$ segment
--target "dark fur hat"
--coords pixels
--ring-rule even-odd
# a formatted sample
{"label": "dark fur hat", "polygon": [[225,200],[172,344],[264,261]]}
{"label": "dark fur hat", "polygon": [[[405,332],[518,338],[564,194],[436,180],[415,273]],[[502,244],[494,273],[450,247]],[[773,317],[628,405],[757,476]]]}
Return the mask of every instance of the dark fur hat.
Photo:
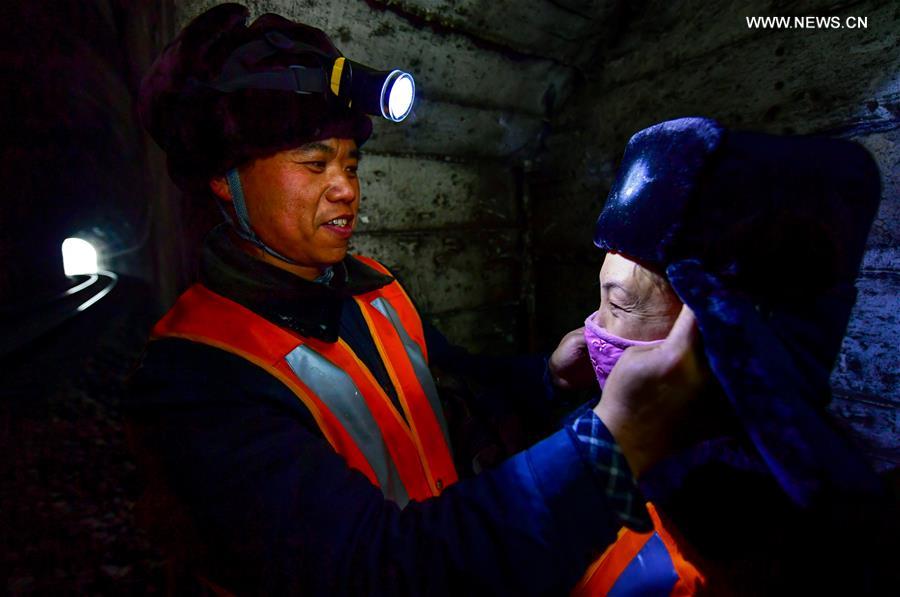
{"label": "dark fur hat", "polygon": [[700,259],[707,270],[727,280],[729,285],[751,294],[761,303],[785,303],[791,300],[803,301],[837,284],[854,282],[869,228],[881,194],[877,166],[865,150],[857,144],[841,140],[798,136],[780,136],[726,130],[713,120],[702,118],[683,118],[658,124],[636,133],[628,143],[618,176],[596,225],[594,243],[607,250],[620,251],[660,268],[685,257]]}
{"label": "dark fur hat", "polygon": [[[223,4],[210,9],[190,22],[166,48],[153,64],[141,83],[138,108],[140,119],[153,138],[167,154],[170,175],[179,187],[191,193],[204,193],[209,180],[243,163],[312,141],[334,137],[355,139],[361,145],[371,135],[372,121],[363,113],[347,108],[330,96],[248,88],[225,94],[202,84],[215,79],[227,58],[238,47],[274,31],[335,57],[342,55],[321,30],[271,14],[262,15],[247,27],[248,9],[240,4]],[[275,56],[260,66],[267,68],[286,67],[290,64],[305,63],[303,55],[285,54]]]}

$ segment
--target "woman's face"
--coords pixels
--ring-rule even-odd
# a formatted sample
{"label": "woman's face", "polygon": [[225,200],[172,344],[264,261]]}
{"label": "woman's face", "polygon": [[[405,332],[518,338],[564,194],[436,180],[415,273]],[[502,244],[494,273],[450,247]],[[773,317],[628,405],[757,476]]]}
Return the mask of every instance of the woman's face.
{"label": "woman's face", "polygon": [[665,338],[678,316],[682,305],[677,296],[662,276],[619,254],[607,253],[599,274],[602,301],[595,321],[613,335],[632,340],[651,341]]}

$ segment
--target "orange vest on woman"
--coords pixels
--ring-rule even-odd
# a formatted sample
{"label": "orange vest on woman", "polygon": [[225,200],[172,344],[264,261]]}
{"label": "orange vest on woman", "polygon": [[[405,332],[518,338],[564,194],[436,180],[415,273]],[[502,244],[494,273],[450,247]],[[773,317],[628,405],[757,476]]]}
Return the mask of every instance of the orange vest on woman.
{"label": "orange vest on woman", "polygon": [[647,533],[639,533],[622,528],[617,539],[588,570],[572,593],[573,597],[677,596],[684,597],[695,595],[705,588],[705,579],[695,566],[686,559],[675,538],[667,529],[652,504],[647,504],[648,511],[654,524],[654,530]]}
{"label": "orange vest on woman", "polygon": [[[235,302],[197,284],[188,289],[153,329],[153,338],[182,338],[225,350],[250,361],[280,380],[311,413],[326,440],[347,462],[349,466],[363,473],[389,498],[403,507],[411,500],[422,500],[437,495],[457,479],[440,401],[428,365],[424,331],[416,309],[399,283],[394,281],[384,287],[355,297],[402,406],[402,415],[369,370],[342,339],[329,343],[282,328]],[[388,276],[388,270],[372,259],[356,256],[359,261]]]}

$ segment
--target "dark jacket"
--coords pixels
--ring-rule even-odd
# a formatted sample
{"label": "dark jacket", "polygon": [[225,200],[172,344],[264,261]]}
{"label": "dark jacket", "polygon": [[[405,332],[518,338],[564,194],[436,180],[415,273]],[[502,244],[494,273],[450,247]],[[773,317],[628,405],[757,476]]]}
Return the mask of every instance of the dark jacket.
{"label": "dark jacket", "polygon": [[[173,523],[184,536],[173,540],[184,548],[189,526],[198,543],[185,550],[202,575],[238,594],[372,595],[565,594],[595,557],[614,539],[619,526],[606,504],[602,480],[584,460],[571,429],[557,431],[536,445],[475,478],[460,481],[437,498],[411,504],[401,511],[360,473],[350,469],[326,442],[308,411],[281,382],[244,360],[224,351],[179,339],[153,340],[133,381],[133,394],[128,408],[138,450],[148,465],[153,489],[162,487],[175,499],[164,506],[162,516],[174,516],[176,503],[186,520]],[[386,284],[391,280],[350,257],[337,266],[329,284],[307,282],[241,253],[221,229],[212,234],[204,250],[201,280],[206,286],[282,326],[327,340],[345,339],[392,398],[395,393],[352,296]],[[485,387],[505,385],[506,392],[488,406],[489,412],[511,407],[515,401],[532,410],[542,408],[545,365],[542,359],[482,361],[452,346],[427,324],[426,338],[431,364],[482,379]]]}

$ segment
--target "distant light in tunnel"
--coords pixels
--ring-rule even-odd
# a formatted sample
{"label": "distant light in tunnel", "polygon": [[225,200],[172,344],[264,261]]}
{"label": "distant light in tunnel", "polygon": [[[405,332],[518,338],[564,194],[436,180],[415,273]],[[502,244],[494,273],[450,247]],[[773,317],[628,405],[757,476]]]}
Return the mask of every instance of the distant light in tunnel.
{"label": "distant light in tunnel", "polygon": [[66,238],[62,244],[62,250],[64,270],[65,274],[69,276],[84,274],[96,274],[98,271],[98,264],[97,251],[90,242],[77,238]]}

